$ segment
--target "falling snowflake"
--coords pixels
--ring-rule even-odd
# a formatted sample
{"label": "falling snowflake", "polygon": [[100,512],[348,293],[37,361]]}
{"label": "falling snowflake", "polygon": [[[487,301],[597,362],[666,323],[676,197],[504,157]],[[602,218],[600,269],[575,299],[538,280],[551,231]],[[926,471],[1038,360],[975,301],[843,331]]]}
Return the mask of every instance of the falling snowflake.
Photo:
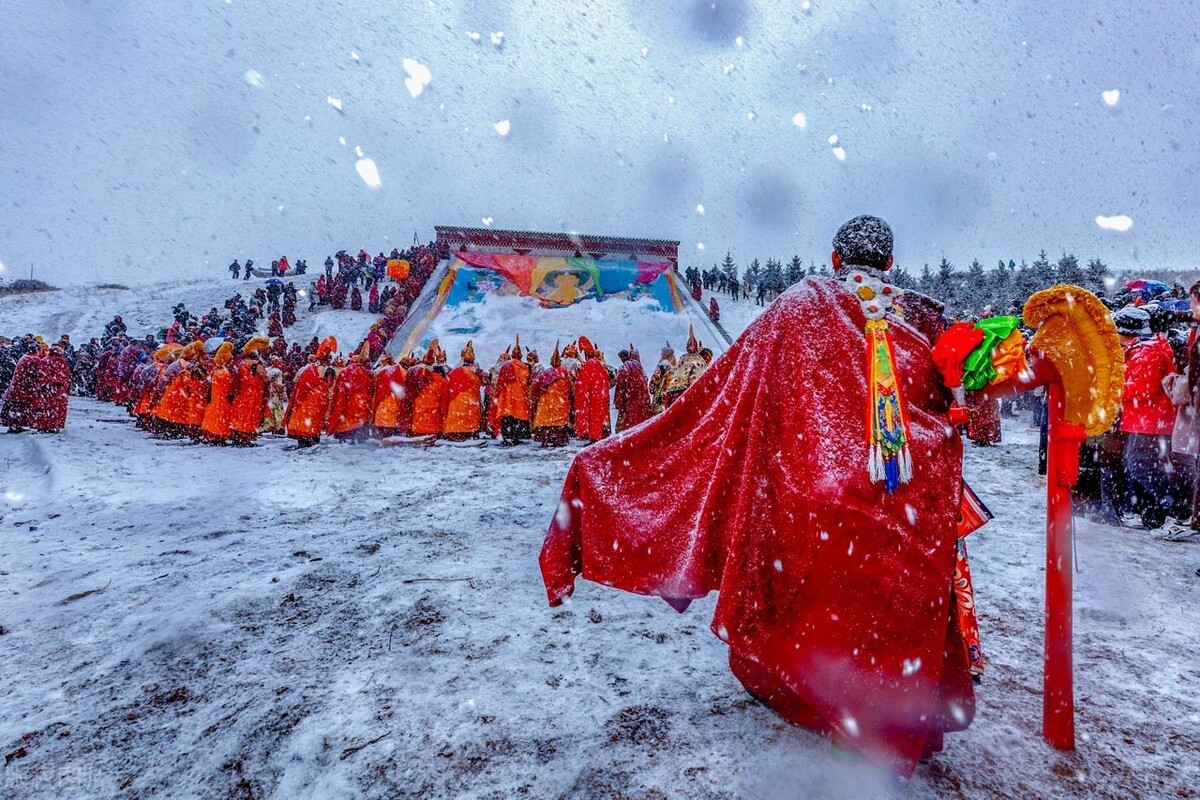
{"label": "falling snowflake", "polygon": [[244,80],[251,86],[260,87],[265,85],[264,77],[261,73],[253,69],[248,69],[243,75]]}
{"label": "falling snowflake", "polygon": [[806,116],[803,112],[798,112],[792,116],[792,123],[797,127],[802,129],[807,127],[807,121]]}
{"label": "falling snowflake", "polygon": [[698,242],[695,248],[699,251],[703,251],[705,250],[705,246],[703,242]]}
{"label": "falling snowflake", "polygon": [[705,211],[703,204],[697,204],[695,208],[697,213],[703,215]]}
{"label": "falling snowflake", "polygon": [[1114,107],[1120,102],[1120,91],[1116,89],[1106,91],[1102,92],[1102,98],[1104,103],[1110,107]]}
{"label": "falling snowflake", "polygon": [[1126,232],[1133,226],[1133,221],[1128,215],[1115,215],[1113,216],[1096,216],[1095,223],[1102,229],[1120,232]]}
{"label": "falling snowflake", "polygon": [[0,260],[0,274],[4,274],[7,270],[6,266],[2,260]]}
{"label": "falling snowflake", "polygon": [[432,78],[431,71],[424,65],[412,58],[403,58],[402,65],[407,75],[404,82],[407,89],[414,99],[420,96],[426,86],[430,85]]}
{"label": "falling snowflake", "polygon": [[356,51],[350,51],[350,57],[353,61],[361,63],[361,59],[359,55]]}
{"label": "falling snowflake", "polygon": [[503,32],[493,32],[490,36],[491,43],[498,47],[502,45],[505,35]]}
{"label": "falling snowflake", "polygon": [[844,162],[846,159],[846,152],[844,148],[839,146],[833,148],[832,152],[835,157],[838,161]]}
{"label": "falling snowflake", "polygon": [[481,219],[482,224],[490,227],[493,223],[493,217],[488,216]]}
{"label": "falling snowflake", "polygon": [[904,659],[902,667],[902,673],[905,677],[909,677],[919,671],[923,662],[919,656],[913,659]]}
{"label": "falling snowflake", "polygon": [[494,123],[493,127],[499,136],[508,136],[511,129],[511,125],[510,120],[506,119]]}
{"label": "falling snowflake", "polygon": [[466,35],[470,40],[477,42],[481,41],[481,34],[477,32],[468,31]]}
{"label": "falling snowflake", "polygon": [[327,96],[327,103],[339,112],[343,112],[343,104],[341,100],[332,96]]}
{"label": "falling snowflake", "polygon": [[358,159],[356,163],[356,171],[369,188],[374,189],[379,189],[381,185],[381,181],[377,166],[372,159],[363,157]]}
{"label": "falling snowflake", "polygon": [[827,141],[831,145],[838,145],[839,138],[836,134],[830,136]]}

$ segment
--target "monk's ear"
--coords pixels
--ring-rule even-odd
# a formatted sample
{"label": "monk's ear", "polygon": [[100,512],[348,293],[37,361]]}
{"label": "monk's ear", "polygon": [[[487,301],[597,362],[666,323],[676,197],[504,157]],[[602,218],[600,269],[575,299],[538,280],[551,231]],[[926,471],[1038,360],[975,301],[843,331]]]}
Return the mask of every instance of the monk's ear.
{"label": "monk's ear", "polygon": [[885,271],[890,270],[892,267],[894,263],[894,257],[889,257],[889,259],[885,268]]}

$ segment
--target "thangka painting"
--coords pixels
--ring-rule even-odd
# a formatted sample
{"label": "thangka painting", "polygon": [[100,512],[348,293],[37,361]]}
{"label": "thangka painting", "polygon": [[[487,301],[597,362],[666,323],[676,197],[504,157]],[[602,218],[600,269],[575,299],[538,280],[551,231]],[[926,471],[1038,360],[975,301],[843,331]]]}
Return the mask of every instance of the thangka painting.
{"label": "thangka painting", "polygon": [[516,295],[535,298],[546,308],[566,307],[588,298],[603,300],[616,296],[633,299],[650,293],[659,299],[665,310],[675,310],[668,286],[659,291],[660,278],[670,269],[670,262],[652,262],[621,259],[595,259],[588,257],[558,257],[528,256],[473,252],[461,252],[456,254],[463,267],[470,268],[466,275],[458,275],[448,299],[451,305],[482,300],[484,295]]}

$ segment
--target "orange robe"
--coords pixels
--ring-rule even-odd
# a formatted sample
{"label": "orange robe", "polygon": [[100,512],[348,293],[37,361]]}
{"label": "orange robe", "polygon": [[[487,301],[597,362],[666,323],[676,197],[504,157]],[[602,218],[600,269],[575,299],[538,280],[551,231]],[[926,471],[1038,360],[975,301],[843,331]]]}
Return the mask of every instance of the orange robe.
{"label": "orange robe", "polygon": [[160,380],[164,385],[160,396],[153,406],[152,415],[165,422],[186,426],[191,424],[193,396],[196,392],[198,383],[191,373],[191,364],[183,360],[176,360],[163,373]]}
{"label": "orange robe", "polygon": [[374,373],[373,400],[373,421],[376,428],[381,429],[394,430],[400,428],[400,398],[403,391],[406,372],[405,368],[398,364],[378,368]]}
{"label": "orange robe", "polygon": [[576,435],[581,438],[595,440],[603,439],[609,422],[609,381],[607,371],[599,360],[590,358],[580,368],[575,387],[575,414],[574,423]]}
{"label": "orange robe", "polygon": [[529,367],[515,358],[502,364],[497,380],[497,396],[496,403],[498,420],[508,416],[526,422],[530,421],[531,413],[529,379]]}
{"label": "orange robe", "polygon": [[230,394],[234,376],[227,366],[218,366],[213,369],[209,377],[208,400],[200,426],[201,432],[214,441],[228,438],[231,434],[230,425],[231,407]]}
{"label": "orange robe", "polygon": [[482,383],[479,370],[475,367],[459,366],[450,372],[448,379],[448,393],[449,399],[444,426],[444,433],[455,435],[473,435],[478,433],[480,426],[481,405],[480,398]]}
{"label": "orange robe", "polygon": [[327,430],[329,434],[339,434],[354,431],[369,423],[372,415],[372,378],[367,369],[356,363],[351,363],[341,370],[335,380]]}
{"label": "orange robe", "polygon": [[449,384],[447,377],[429,367],[419,367],[409,371],[409,375],[421,368],[429,374],[418,375],[416,383],[420,387],[412,399],[412,412],[411,435],[416,436],[442,434],[449,403]]}
{"label": "orange robe", "polygon": [[560,367],[546,370],[535,379],[534,386],[535,411],[533,421],[533,429],[566,427],[569,423],[571,408],[571,384],[569,375],[565,369]]}
{"label": "orange robe", "polygon": [[329,412],[330,398],[334,380],[334,370],[328,365],[317,363],[310,363],[300,370],[295,379],[293,390],[285,417],[285,426],[288,436],[294,438],[319,438]]}
{"label": "orange robe", "polygon": [[164,363],[155,365],[155,372],[153,377],[147,380],[142,388],[133,408],[133,413],[138,416],[142,416],[150,413],[153,405],[155,392],[164,371],[168,365]]}
{"label": "orange robe", "polygon": [[234,432],[256,435],[263,420],[266,403],[266,394],[270,379],[261,363],[254,359],[245,358],[238,363],[236,370],[237,391],[233,401],[230,418],[230,427]]}
{"label": "orange robe", "polygon": [[207,407],[208,395],[208,387],[206,369],[198,365],[195,369],[189,371],[188,375],[191,382],[191,388],[189,394],[188,427],[197,430],[202,424]]}

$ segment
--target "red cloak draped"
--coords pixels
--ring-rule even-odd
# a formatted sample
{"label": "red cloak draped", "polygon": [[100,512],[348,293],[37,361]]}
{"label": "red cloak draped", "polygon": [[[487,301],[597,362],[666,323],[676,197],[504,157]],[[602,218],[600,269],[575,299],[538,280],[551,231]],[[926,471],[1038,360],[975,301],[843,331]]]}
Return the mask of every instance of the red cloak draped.
{"label": "red cloak draped", "polygon": [[21,357],[18,361],[0,407],[0,425],[17,428],[30,428],[42,431],[57,431],[63,428],[66,420],[70,373],[66,360],[62,357],[46,354],[29,353]]}
{"label": "red cloak draped", "polygon": [[596,440],[604,438],[606,428],[609,422],[609,386],[608,373],[598,359],[588,358],[581,367],[576,381],[574,399],[575,405],[574,424],[575,434],[580,438]]}
{"label": "red cloak draped", "polygon": [[615,380],[614,404],[617,410],[617,424],[616,431],[620,433],[643,422],[651,416],[650,397],[647,378],[638,358],[630,358],[618,370]]}
{"label": "red cloak draped", "polygon": [[358,363],[350,363],[339,372],[335,380],[326,432],[331,435],[354,431],[371,422],[372,378],[370,373]]}
{"label": "red cloak draped", "polygon": [[930,356],[940,307],[916,294],[905,296],[906,322],[889,318],[907,408],[914,477],[891,494],[869,479],[865,407],[867,399],[863,314],[859,300],[834,279],[810,277],[786,292],[665,413],[631,431],[588,448],[575,457],[539,559],[550,603],[556,605],[573,592],[575,575],[628,591],[662,597],[681,610],[692,599],[720,591],[711,629],[730,646],[731,668],[748,689],[788,720],[810,726],[908,776],[923,753],[940,747],[942,731],[965,729],[975,713],[966,650],[951,606],[961,482],[961,440],[947,421],[949,399]]}

